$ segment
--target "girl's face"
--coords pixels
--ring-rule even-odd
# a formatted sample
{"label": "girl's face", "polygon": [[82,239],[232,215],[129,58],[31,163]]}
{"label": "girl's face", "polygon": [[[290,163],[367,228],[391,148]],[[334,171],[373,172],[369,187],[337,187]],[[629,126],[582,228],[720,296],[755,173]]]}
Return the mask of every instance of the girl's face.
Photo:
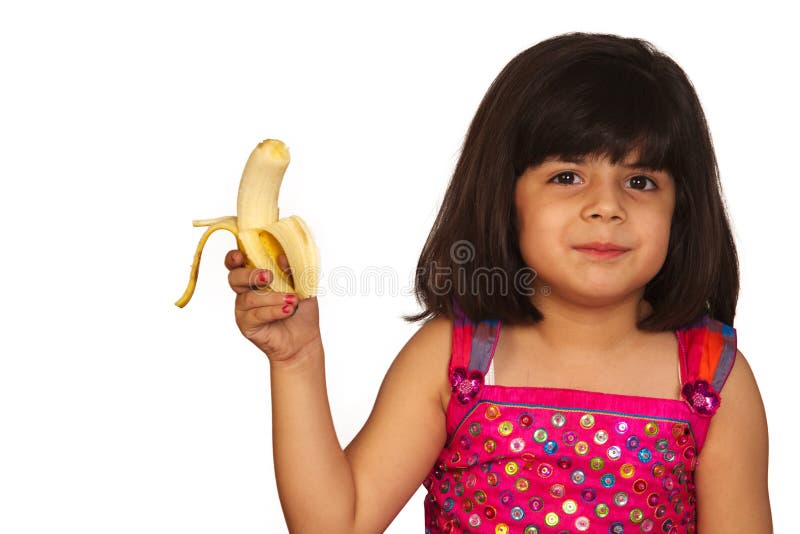
{"label": "girl's face", "polygon": [[[605,158],[588,158],[582,161],[568,162],[552,158],[527,169],[518,180],[515,187],[515,203],[517,212],[521,254],[527,265],[536,271],[535,287],[549,286],[554,294],[579,304],[590,306],[607,305],[643,291],[646,284],[658,273],[667,255],[671,221],[675,202],[674,179],[665,171],[659,172],[631,166],[637,159],[634,151],[622,164],[613,165]],[[593,242],[610,243],[628,249],[619,255],[604,257],[582,251],[577,247]]]}

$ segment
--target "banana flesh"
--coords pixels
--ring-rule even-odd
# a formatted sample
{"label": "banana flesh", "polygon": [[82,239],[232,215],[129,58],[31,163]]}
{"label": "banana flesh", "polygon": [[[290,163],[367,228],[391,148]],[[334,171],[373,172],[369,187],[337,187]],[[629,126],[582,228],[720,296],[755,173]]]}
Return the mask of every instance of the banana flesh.
{"label": "banana flesh", "polygon": [[[190,300],[195,290],[202,250],[210,235],[217,230],[227,230],[235,236],[238,249],[245,255],[245,267],[271,270],[274,276],[270,288],[275,291],[297,294],[302,299],[316,296],[318,288],[320,264],[319,252],[310,229],[300,217],[295,215],[280,219],[278,203],[279,190],[290,159],[288,148],[283,142],[273,139],[266,139],[257,145],[250,155],[243,171],[239,186],[237,202],[237,215],[191,221],[194,227],[209,227],[202,236],[197,247],[191,269],[189,282],[184,294],[174,303],[179,307],[184,307]],[[292,270],[292,279],[278,267],[277,257],[285,253]]]}

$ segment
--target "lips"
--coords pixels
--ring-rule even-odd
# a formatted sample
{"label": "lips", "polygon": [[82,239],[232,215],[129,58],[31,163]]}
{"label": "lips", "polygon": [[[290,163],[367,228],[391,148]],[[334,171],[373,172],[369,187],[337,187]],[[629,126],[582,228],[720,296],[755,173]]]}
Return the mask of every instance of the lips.
{"label": "lips", "polygon": [[594,242],[586,243],[578,245],[572,248],[581,249],[585,249],[598,251],[603,252],[624,252],[630,249],[621,245],[616,244],[611,242],[600,242],[596,241]]}

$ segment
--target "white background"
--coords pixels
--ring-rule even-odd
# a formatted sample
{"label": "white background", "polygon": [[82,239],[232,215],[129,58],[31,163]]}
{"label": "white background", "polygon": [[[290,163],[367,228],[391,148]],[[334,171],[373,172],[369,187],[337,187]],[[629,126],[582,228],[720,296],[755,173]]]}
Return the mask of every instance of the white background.
{"label": "white background", "polygon": [[[322,279],[330,294],[320,298],[329,396],[340,442],[344,448],[364,424],[387,368],[418,325],[405,324],[399,315],[418,311],[409,289],[410,278],[451,174],[469,121],[492,80],[514,55],[541,40],[566,31],[597,31],[645,38],[679,62],[695,85],[710,123],[741,260],[741,291],[736,322],[740,346],[758,378],[770,425],[770,483],[776,532],[787,532],[796,514],[790,507],[798,476],[796,273],[798,170],[797,31],[787,9],[767,2],[721,11],[686,1],[645,8],[640,2],[535,3],[403,2],[390,6],[288,2],[72,2],[6,3],[0,12],[0,165],[3,232],[0,391],[0,532],[286,533],[272,465],[268,361],[237,331],[223,254],[235,246],[231,235],[217,232],[207,244],[195,297],[184,310],[173,305],[186,286],[192,256],[202,231],[191,226],[192,219],[234,214],[238,180],[246,157],[259,139],[277,137],[289,144],[293,158],[280,193],[281,215],[300,214],[315,232],[325,272],[345,268],[359,276],[372,267],[397,274],[400,287],[358,285],[333,295],[331,279]],[[420,488],[386,532],[422,532],[424,488]]]}

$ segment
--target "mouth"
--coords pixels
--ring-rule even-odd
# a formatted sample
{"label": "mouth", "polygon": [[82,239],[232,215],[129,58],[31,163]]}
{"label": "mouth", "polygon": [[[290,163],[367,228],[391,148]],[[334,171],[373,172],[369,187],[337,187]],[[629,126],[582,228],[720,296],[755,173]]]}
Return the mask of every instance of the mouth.
{"label": "mouth", "polygon": [[629,248],[610,242],[598,242],[596,241],[575,246],[574,248],[579,249],[586,249],[605,252],[606,251],[613,251],[624,252],[630,250]]}
{"label": "mouth", "polygon": [[625,254],[628,250],[599,250],[588,248],[581,248],[575,247],[575,250],[588,255],[599,258],[613,258]]}
{"label": "mouth", "polygon": [[592,242],[572,247],[576,250],[595,258],[604,259],[614,258],[622,255],[631,249],[609,242]]}

